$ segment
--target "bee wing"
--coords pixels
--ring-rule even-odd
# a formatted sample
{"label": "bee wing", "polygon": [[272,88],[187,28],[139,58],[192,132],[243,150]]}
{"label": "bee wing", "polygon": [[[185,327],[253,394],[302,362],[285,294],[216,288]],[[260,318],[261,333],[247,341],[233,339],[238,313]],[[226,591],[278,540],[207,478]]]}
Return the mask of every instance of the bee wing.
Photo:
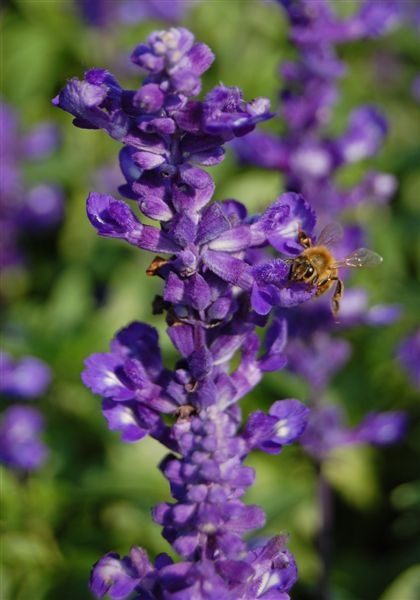
{"label": "bee wing", "polygon": [[382,263],[383,259],[380,255],[373,251],[365,248],[359,248],[346,257],[335,262],[334,266],[335,268],[342,267],[353,267],[357,268],[364,267],[370,267],[377,266]]}
{"label": "bee wing", "polygon": [[343,231],[341,225],[335,222],[327,224],[320,233],[316,242],[316,245],[325,246],[331,246],[337,244],[341,239],[343,235]]}

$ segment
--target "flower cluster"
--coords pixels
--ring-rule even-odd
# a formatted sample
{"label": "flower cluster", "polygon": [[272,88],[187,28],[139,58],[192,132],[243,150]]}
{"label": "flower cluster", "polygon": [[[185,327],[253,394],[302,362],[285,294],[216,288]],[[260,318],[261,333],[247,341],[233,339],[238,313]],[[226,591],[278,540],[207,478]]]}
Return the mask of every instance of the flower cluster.
{"label": "flower cluster", "polygon": [[397,353],[398,360],[415,388],[420,390],[420,329],[417,329],[407,336],[404,339],[400,344]]}
{"label": "flower cluster", "polygon": [[133,23],[140,22],[151,19],[159,19],[171,23],[179,22],[187,11],[197,0],[124,0],[114,3],[107,0],[75,0],[77,7],[85,21],[90,25],[96,27],[108,27],[116,22],[124,23]]}
{"label": "flower cluster", "polygon": [[[337,137],[330,137],[326,131],[338,94],[337,81],[345,73],[345,65],[337,58],[336,45],[351,40],[376,37],[389,31],[407,17],[407,11],[400,2],[369,0],[360,3],[358,11],[350,18],[339,19],[328,0],[279,0],[290,23],[290,40],[298,52],[295,62],[283,62],[280,70],[285,83],[280,95],[280,115],[284,122],[285,132],[281,138],[264,132],[253,132],[244,139],[234,141],[234,147],[242,161],[284,172],[287,187],[303,195],[316,208],[319,219],[325,223],[361,203],[388,201],[396,188],[395,178],[387,173],[370,172],[354,188],[340,189],[333,179],[344,166],[374,156],[380,148],[387,132],[387,122],[374,106],[362,106],[351,112],[346,131]],[[381,445],[398,441],[405,432],[405,418],[400,412],[370,415],[354,431],[344,427],[342,414],[337,408],[322,405],[322,397],[334,374],[346,364],[351,352],[350,343],[333,335],[337,326],[326,303],[321,300],[315,305],[300,306],[287,312],[279,311],[277,316],[287,330],[286,354],[289,369],[308,381],[314,403],[307,431],[302,441],[314,458],[321,461],[334,447],[355,443],[368,442]],[[355,289],[345,294],[339,316],[339,329],[362,323],[377,326],[390,324],[400,316],[399,306],[377,306],[369,309],[365,291]],[[346,225],[341,240],[334,240],[334,255],[341,258],[364,244],[364,233],[358,225]],[[308,234],[315,244],[317,239],[310,230]],[[386,428],[386,435],[380,432],[382,425]]]}
{"label": "flower cluster", "polygon": [[319,215],[330,219],[362,202],[372,201],[382,203],[391,197],[396,187],[395,179],[389,174],[371,171],[354,187],[345,189],[338,187],[334,180],[338,172],[346,165],[360,161],[375,155],[380,148],[387,131],[386,121],[375,107],[368,105],[357,108],[350,114],[346,130],[338,137],[330,137],[325,130],[330,120],[332,109],[338,98],[337,83],[345,72],[345,65],[338,59],[335,46],[347,41],[379,36],[395,26],[402,17],[400,2],[380,2],[373,0],[362,2],[359,11],[347,20],[339,19],[333,10],[328,0],[278,0],[284,9],[291,27],[290,38],[298,53],[297,60],[283,62],[280,69],[284,84],[280,97],[280,115],[285,125],[285,134],[281,137],[261,132],[255,132],[242,141],[235,142],[235,148],[241,160],[266,168],[282,171],[285,175],[287,189],[299,192],[316,208]]}
{"label": "flower cluster", "polygon": [[58,145],[58,134],[55,126],[46,122],[38,125],[25,135],[20,134],[16,115],[5,103],[0,103],[0,126],[2,133],[1,155],[0,159],[2,164],[1,177],[0,228],[2,233],[0,243],[0,267],[6,268],[18,265],[24,260],[19,247],[19,239],[22,234],[33,235],[40,231],[44,231],[56,225],[60,221],[63,211],[63,198],[61,192],[55,185],[44,183],[29,187],[25,184],[22,168],[24,161],[37,161],[43,159]]}
{"label": "flower cluster", "polygon": [[[252,131],[257,123],[271,117],[268,101],[262,97],[246,103],[240,90],[219,85],[198,101],[201,86],[200,77],[213,62],[213,53],[182,27],[156,32],[134,50],[131,60],[147,74],[139,90],[124,90],[109,72],[96,69],[87,72],[84,80],[71,79],[53,103],[72,114],[78,127],[102,129],[121,143],[120,164],[125,180],[119,192],[135,201],[141,213],[159,225],[146,224],[125,202],[94,191],[87,199],[87,216],[100,236],[118,238],[155,255],[146,273],[163,279],[163,293],[153,301],[154,314],[166,313],[167,333],[180,358],[171,370],[163,366],[157,332],[152,326],[135,321],[117,333],[108,352],[88,357],[82,381],[103,398],[102,407],[110,429],[119,431],[123,440],[131,443],[149,434],[171,451],[159,466],[170,485],[174,502],[158,504],[152,515],[183,562],[175,563],[166,555],[159,555],[152,565],[142,549],[135,547],[125,559],[112,552],[101,559],[93,569],[90,585],[98,597],[123,598],[135,590],[139,599],[236,598],[286,598],[296,578],[296,566],[281,535],[253,548],[243,540],[243,534],[264,524],[262,508],[243,504],[241,497],[254,480],[254,471],[242,463],[254,448],[274,454],[301,436],[308,420],[308,409],[296,399],[275,401],[268,413],[254,411],[243,425],[238,401],[258,384],[264,372],[282,369],[286,363],[284,328],[276,321],[270,324],[267,316],[273,306],[288,308],[310,299],[316,291],[309,286],[289,283],[290,260],[302,251],[297,237],[301,228],[311,234],[317,221],[314,211],[299,193],[284,193],[260,215],[249,216],[244,206],[236,200],[212,201],[215,183],[204,168],[223,161],[225,143]],[[258,336],[255,328],[267,326],[264,336]],[[282,256],[274,258],[267,252],[270,248]]]}
{"label": "flower cluster", "polygon": [[[48,455],[48,450],[40,437],[44,427],[44,420],[39,410],[25,405],[13,403],[3,412],[0,424],[0,462],[11,468],[21,471],[30,471],[38,469],[45,461]],[[41,360],[31,356],[25,357],[18,361],[13,361],[9,355],[3,352],[0,355],[0,394],[9,400],[32,400],[42,395],[50,385],[51,373],[47,365]]]}

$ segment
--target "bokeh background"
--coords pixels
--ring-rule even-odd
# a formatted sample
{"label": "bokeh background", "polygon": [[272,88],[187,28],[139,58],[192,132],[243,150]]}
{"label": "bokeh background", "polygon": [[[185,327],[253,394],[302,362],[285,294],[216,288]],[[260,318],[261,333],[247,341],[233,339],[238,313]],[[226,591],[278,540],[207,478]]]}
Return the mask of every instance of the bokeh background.
{"label": "bokeh background", "polygon": [[[15,0],[2,9],[2,99],[17,112],[22,133],[45,119],[58,124],[60,145],[45,161],[25,161],[23,174],[28,185],[49,180],[64,189],[65,218],[46,235],[22,236],[25,264],[2,272],[2,299],[1,346],[14,356],[36,355],[53,368],[53,382],[48,392],[35,404],[44,412],[50,459],[37,473],[27,476],[1,468],[2,567],[0,599],[69,600],[91,598],[87,585],[91,565],[109,549],[125,554],[134,543],[147,548],[152,555],[170,550],[150,516],[151,505],[170,498],[166,483],[156,467],[164,452],[153,439],[125,445],[107,428],[100,411],[100,400],[83,387],[80,378],[84,359],[93,352],[105,351],[114,332],[136,318],[153,324],[164,334],[163,319],[151,315],[150,305],[160,283],[144,275],[150,258],[116,240],[98,238],[85,218],[85,199],[90,190],[113,192],[122,181],[117,168],[118,145],[101,132],[73,128],[70,116],[52,107],[51,100],[68,78],[95,66],[109,69],[126,86],[135,88],[139,78],[127,59],[133,47],[152,31],[165,26],[164,20],[145,18],[125,23],[114,18],[98,27],[86,21],[76,1]],[[371,233],[371,246],[385,258],[379,271],[353,274],[351,282],[367,287],[373,303],[401,304],[404,310],[397,322],[385,328],[355,327],[345,334],[354,346],[351,361],[334,379],[328,395],[343,406],[352,424],[370,410],[406,409],[410,419],[409,433],[401,444],[381,450],[364,447],[342,450],[329,459],[328,476],[334,490],[333,569],[333,600],[414,600],[420,598],[420,456],[419,395],[396,359],[397,346],[420,322],[420,168],[420,107],[411,86],[420,69],[420,47],[414,31],[405,27],[373,41],[346,44],[339,51],[349,70],[340,85],[341,94],[330,129],[340,131],[350,110],[362,103],[375,103],[389,119],[390,134],[378,158],[347,168],[342,176],[346,184],[356,180],[370,166],[396,175],[400,187],[389,206],[359,208],[355,216]],[[275,108],[280,84],[278,62],[294,53],[288,42],[286,22],[277,5],[257,0],[209,0],[191,3],[179,21],[213,49],[217,60],[204,77],[204,93],[217,83],[242,86],[246,98],[269,96]],[[314,586],[320,566],[314,544],[317,521],[315,473],[310,460],[297,445],[274,457],[256,453],[249,462],[257,471],[257,482],[248,495],[249,502],[262,504],[268,515],[264,535],[287,531],[300,569],[300,579],[292,594],[295,600],[315,598]],[[280,173],[240,166],[231,152],[224,162],[211,170],[216,182],[216,199],[238,198],[253,211],[259,211],[284,190]],[[256,407],[266,409],[274,400],[291,396],[305,401],[309,391],[299,378],[283,372],[268,375],[244,405],[245,413]],[[161,335],[167,365],[173,362],[170,345]],[[350,13],[355,3],[338,0],[337,9]],[[282,121],[274,119],[263,127],[280,133]]]}

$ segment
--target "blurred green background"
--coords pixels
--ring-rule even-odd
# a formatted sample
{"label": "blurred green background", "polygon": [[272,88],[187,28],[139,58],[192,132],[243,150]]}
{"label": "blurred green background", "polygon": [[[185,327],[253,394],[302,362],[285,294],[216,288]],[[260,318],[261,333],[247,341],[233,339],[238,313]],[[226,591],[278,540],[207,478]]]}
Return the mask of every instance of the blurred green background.
{"label": "blurred green background", "polygon": [[[123,64],[133,47],[163,22],[153,21],[95,29],[84,24],[71,1],[14,1],[3,10],[2,97],[19,112],[23,131],[48,118],[61,126],[62,142],[58,151],[41,164],[24,166],[27,183],[50,180],[65,188],[67,218],[53,235],[25,242],[29,268],[3,274],[2,347],[16,357],[33,353],[51,365],[55,378],[48,394],[38,402],[47,418],[46,440],[51,448],[51,459],[39,472],[23,480],[7,469],[1,469],[2,565],[0,599],[69,600],[91,598],[87,585],[91,565],[104,553],[113,549],[124,555],[134,543],[146,547],[152,555],[169,549],[150,517],[151,505],[170,498],[166,483],[155,466],[165,453],[152,439],[124,445],[105,425],[99,402],[79,381],[84,359],[93,352],[105,351],[114,332],[136,318],[153,324],[164,333],[162,318],[151,316],[150,304],[160,285],[143,273],[151,258],[115,240],[98,239],[85,216],[86,193],[97,188],[98,167],[112,172],[120,146],[100,131],[74,129],[69,115],[52,107],[50,101],[69,78],[93,66],[109,68],[121,83],[136,88],[138,81]],[[341,84],[341,98],[335,110],[331,130],[341,131],[349,111],[361,103],[374,103],[383,110],[390,122],[390,134],[379,157],[348,169],[342,176],[347,183],[355,182],[369,166],[396,174],[400,188],[390,206],[358,209],[354,217],[372,233],[372,245],[384,258],[384,266],[373,276],[360,273],[351,280],[367,287],[374,303],[402,303],[405,313],[395,325],[382,329],[356,327],[347,334],[354,347],[349,365],[333,379],[330,397],[344,406],[353,424],[370,410],[406,409],[410,414],[410,430],[403,444],[382,450],[360,448],[336,452],[327,470],[335,492],[335,518],[333,548],[333,600],[414,600],[420,598],[420,456],[419,397],[394,358],[399,340],[419,323],[420,205],[420,110],[410,94],[411,81],[420,70],[419,43],[413,31],[404,28],[378,40],[349,44],[339,50],[349,69]],[[250,0],[208,1],[194,4],[182,22],[215,51],[216,61],[204,78],[203,93],[219,82],[242,87],[246,98],[269,96],[275,108],[280,84],[277,72],[279,62],[293,53],[287,41],[287,27],[280,9],[272,3]],[[268,516],[263,535],[289,531],[301,578],[292,595],[295,600],[316,598],[314,587],[320,566],[313,541],[317,525],[314,469],[298,446],[287,448],[279,458],[256,453],[248,462],[257,469],[257,482],[246,498],[263,506]],[[258,211],[283,190],[281,174],[238,166],[232,154],[211,172],[217,184],[216,198],[237,197],[253,211]],[[271,373],[244,404],[245,413],[257,406],[265,410],[276,399],[294,396],[305,401],[309,391],[296,377]],[[162,344],[168,366],[174,359],[164,334]],[[282,123],[276,118],[263,127],[280,133]],[[351,9],[351,3],[339,2],[339,8]]]}

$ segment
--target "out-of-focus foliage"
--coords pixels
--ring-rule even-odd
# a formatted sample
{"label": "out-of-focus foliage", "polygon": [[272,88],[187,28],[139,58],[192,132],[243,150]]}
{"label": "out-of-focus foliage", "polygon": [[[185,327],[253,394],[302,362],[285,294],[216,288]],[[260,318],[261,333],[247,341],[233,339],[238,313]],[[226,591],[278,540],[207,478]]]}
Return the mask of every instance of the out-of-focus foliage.
{"label": "out-of-focus foliage", "polygon": [[[60,124],[62,147],[44,163],[25,166],[28,183],[48,179],[62,186],[66,194],[66,218],[53,236],[22,241],[27,257],[26,268],[2,274],[2,346],[15,356],[34,354],[50,364],[55,375],[49,394],[38,403],[46,417],[51,459],[40,472],[25,479],[2,469],[1,496],[3,570],[1,599],[64,600],[90,598],[87,587],[90,565],[111,548],[125,554],[133,543],[146,547],[152,555],[168,549],[150,515],[150,507],[170,496],[156,465],[164,453],[152,440],[125,445],[107,428],[100,412],[100,400],[85,389],[79,379],[84,359],[93,352],[105,351],[114,332],[136,318],[153,324],[164,334],[162,319],[151,315],[150,305],[160,283],[144,276],[148,258],[116,240],[98,239],[86,219],[84,203],[89,190],[97,189],[100,167],[106,167],[110,177],[119,147],[102,133],[73,128],[69,116],[53,108],[50,101],[67,79],[92,66],[109,68],[118,79],[135,87],[137,75],[126,60],[133,46],[164,22],[152,21],[97,29],[86,26],[70,1],[42,2],[15,0],[3,12],[3,99],[19,112],[24,128],[46,119]],[[420,455],[419,398],[395,359],[397,344],[419,322],[420,208],[420,108],[411,95],[411,83],[420,69],[418,46],[414,31],[406,29],[369,42],[345,45],[340,53],[348,65],[332,127],[339,131],[350,109],[361,103],[374,103],[384,111],[390,123],[390,136],[375,166],[398,176],[400,188],[390,206],[359,210],[357,217],[372,233],[371,246],[385,258],[378,271],[352,275],[352,281],[367,287],[374,303],[401,303],[405,309],[399,322],[385,329],[358,327],[347,334],[354,347],[351,362],[335,379],[330,394],[333,401],[342,404],[354,423],[370,410],[403,409],[409,411],[411,426],[403,444],[380,451],[362,448],[334,453],[327,468],[330,482],[335,490],[334,561],[333,572],[334,600],[405,600],[419,598],[420,522],[420,496],[417,478]],[[284,19],[276,4],[255,0],[209,1],[194,4],[182,23],[214,50],[217,59],[205,79],[205,92],[218,82],[243,87],[246,99],[265,94],[277,106],[278,63],[291,53]],[[264,533],[291,532],[290,544],[300,568],[300,581],[293,594],[295,600],[308,600],[320,565],[312,539],[317,526],[315,475],[311,464],[299,447],[291,447],[279,457],[256,454],[251,461],[257,472],[257,482],[247,498],[262,505],[269,515]],[[216,199],[235,197],[246,203],[251,211],[258,211],[283,190],[279,174],[240,167],[230,156],[211,172],[216,180]],[[245,405],[245,410],[268,406],[274,399],[292,396],[306,400],[306,386],[289,374],[269,374]],[[369,161],[344,173],[350,184]],[[165,335],[161,336],[168,365],[174,360]],[[263,126],[278,133],[282,123],[276,119]]]}

